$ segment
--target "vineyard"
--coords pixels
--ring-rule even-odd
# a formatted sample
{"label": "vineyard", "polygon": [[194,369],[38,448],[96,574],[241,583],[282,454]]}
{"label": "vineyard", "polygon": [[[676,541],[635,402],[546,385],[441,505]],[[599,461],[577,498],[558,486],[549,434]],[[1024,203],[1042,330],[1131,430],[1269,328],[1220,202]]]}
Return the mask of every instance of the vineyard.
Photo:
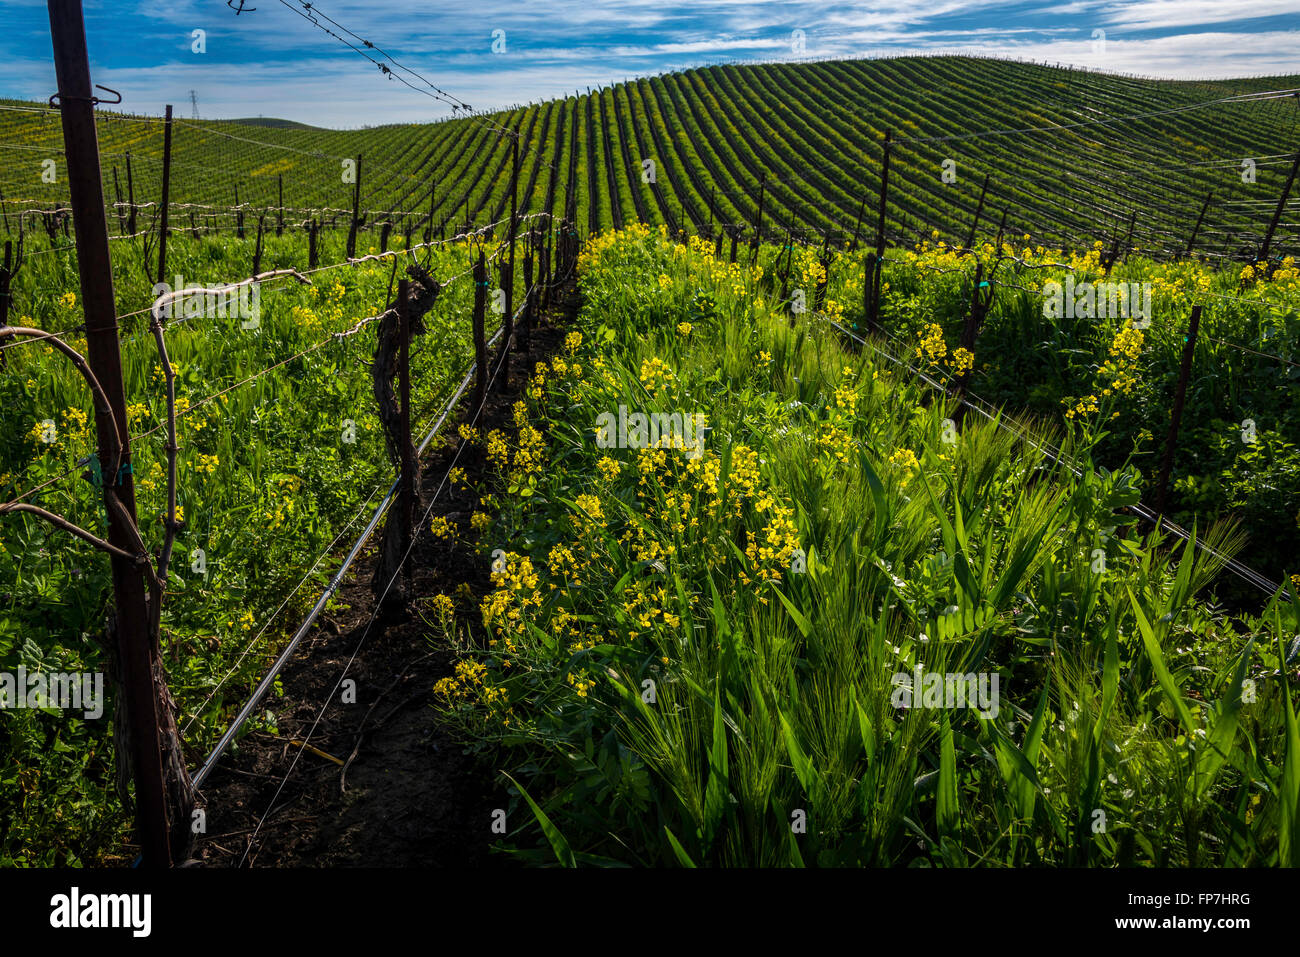
{"label": "vineyard", "polygon": [[[880,193],[882,144],[888,132],[893,142],[885,223],[891,237],[965,236],[981,206],[987,218],[1006,214],[1006,230],[1054,247],[1118,234],[1125,247],[1172,255],[1184,249],[1206,194],[1212,196],[1198,239],[1203,256],[1256,253],[1300,134],[1300,99],[1279,92],[1297,86],[1297,77],[1199,83],[1148,81],[1033,64],[952,57],[709,68],[643,79],[533,106],[432,124],[347,131],[246,126],[228,122],[173,119],[170,185],[174,228],[230,231],[254,228],[257,216],[298,225],[313,217],[343,222],[352,209],[353,189],[339,174],[343,161],[361,159],[360,205],[371,225],[444,231],[468,222],[497,222],[508,204],[512,144],[518,139],[522,161],[518,197],[521,209],[569,218],[590,233],[638,222],[695,232],[717,223],[778,236],[785,232],[853,234]],[[143,230],[157,217],[166,133],[164,119],[100,111],[97,116],[106,197],[114,204],[117,226]],[[7,218],[25,210],[56,210],[67,196],[66,177],[43,183],[42,161],[60,157],[62,135],[56,111],[10,101],[0,113],[1,187]],[[1293,224],[1276,238],[1276,249],[1294,252],[1297,238]],[[945,159],[955,162],[955,182],[941,177]],[[1240,177],[1245,157],[1255,166],[1251,183]]]}
{"label": "vineyard", "polygon": [[[1300,219],[1300,76],[1205,82],[1154,81],[1024,62],[956,56],[719,66],[653,76],[539,104],[431,123],[342,130],[114,113],[60,80],[61,105],[0,100],[0,665],[5,675],[99,675],[108,690],[101,714],[1,692],[0,865],[245,864],[273,839],[294,774],[339,795],[352,768],[366,780],[364,739],[407,706],[437,725],[486,796],[454,840],[548,866],[1300,866]],[[430,679],[389,711],[417,663]],[[356,670],[371,654],[394,674]]]}

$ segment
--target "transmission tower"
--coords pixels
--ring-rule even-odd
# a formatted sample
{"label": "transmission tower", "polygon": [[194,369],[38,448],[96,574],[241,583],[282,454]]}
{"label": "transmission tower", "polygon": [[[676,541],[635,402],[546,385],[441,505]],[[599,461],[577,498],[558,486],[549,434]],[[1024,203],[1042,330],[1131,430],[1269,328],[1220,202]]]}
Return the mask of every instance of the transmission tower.
{"label": "transmission tower", "polygon": [[199,116],[197,104],[197,95],[195,90],[190,90],[190,96],[192,104],[192,120],[198,120]]}

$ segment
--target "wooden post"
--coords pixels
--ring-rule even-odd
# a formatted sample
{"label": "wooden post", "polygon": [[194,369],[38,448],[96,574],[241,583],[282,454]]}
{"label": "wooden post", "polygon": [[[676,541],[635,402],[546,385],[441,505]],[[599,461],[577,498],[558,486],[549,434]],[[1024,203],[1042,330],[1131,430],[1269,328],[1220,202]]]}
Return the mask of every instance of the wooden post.
{"label": "wooden post", "polygon": [[392,224],[391,220],[386,220],[383,224],[381,231],[381,242],[380,249],[381,253],[387,252],[389,239],[391,234]]}
{"label": "wooden post", "polygon": [[278,204],[276,235],[280,237],[283,233],[284,223],[283,175],[282,173],[278,175]]}
{"label": "wooden post", "polygon": [[488,363],[484,325],[487,291],[487,273],[484,254],[480,249],[473,273],[473,279],[475,284],[472,320],[476,367],[476,374],[473,404],[475,421],[482,410],[486,400],[487,370]]}
{"label": "wooden post", "polygon": [[236,217],[237,237],[241,240],[245,238],[244,220],[244,216],[242,208],[240,204],[238,184],[234,184],[234,191]]}
{"label": "wooden post", "polygon": [[1300,152],[1298,152],[1266,233],[1265,238],[1258,257],[1259,262],[1267,261],[1273,237],[1288,200],[1289,194],[1300,170]]}
{"label": "wooden post", "polygon": [[730,225],[728,231],[730,238],[729,262],[734,264],[737,260],[737,231],[735,225]]}
{"label": "wooden post", "polygon": [[1191,255],[1200,229],[1212,198],[1212,191],[1207,194],[1183,255],[1187,257]]}
{"label": "wooden post", "polygon": [[[399,493],[399,504],[401,555],[406,556],[410,548],[415,509],[415,459],[411,433],[411,408],[409,346],[411,336],[409,294],[409,280],[404,278],[398,281],[399,359],[398,365],[400,414],[399,425],[399,435],[401,454],[401,471]],[[411,577],[412,563],[402,562],[408,584]]]}
{"label": "wooden post", "polygon": [[1157,525],[1164,516],[1167,503],[1167,495],[1182,412],[1199,328],[1202,306],[1194,305],[1189,321],[1180,368],[1179,377],[1175,392],[1170,425],[1157,484],[1157,494],[1155,511],[1157,515]]}
{"label": "wooden post", "polygon": [[347,242],[346,253],[348,259],[355,258],[357,233],[359,222],[359,206],[362,170],[362,157],[359,153],[356,159],[353,202],[351,220]]}
{"label": "wooden post", "polygon": [[309,244],[309,258],[308,269],[315,269],[318,263],[318,238],[319,226],[317,221],[314,217],[308,222]]}
{"label": "wooden post", "polygon": [[973,250],[978,226],[984,205],[987,188],[989,180],[989,174],[986,174],[981,190],[974,219],[970,231],[966,245],[967,250]]}
{"label": "wooden post", "polygon": [[[162,189],[157,282],[162,284],[166,279],[166,262],[170,193],[171,148],[172,138],[172,104],[167,104],[165,112],[165,124],[162,181]],[[80,20],[79,5],[77,16]]]}
{"label": "wooden post", "polygon": [[[109,543],[126,552],[135,553],[139,541],[115,300],[81,0],[49,0],[48,5],[72,210],[77,232],[77,254],[85,322],[87,361],[110,407],[95,412],[99,460],[107,470],[103,483]],[[159,666],[156,636],[151,636],[149,602],[143,568],[133,560],[115,554],[110,558],[116,606],[109,631],[118,641],[131,759],[135,785],[136,825],[145,867],[168,867],[171,861],[166,792],[155,671]],[[185,820],[176,823],[189,831],[188,809]],[[167,138],[169,142],[171,110],[168,106]],[[169,159],[165,146],[164,171]],[[124,437],[119,449],[116,436]]]}

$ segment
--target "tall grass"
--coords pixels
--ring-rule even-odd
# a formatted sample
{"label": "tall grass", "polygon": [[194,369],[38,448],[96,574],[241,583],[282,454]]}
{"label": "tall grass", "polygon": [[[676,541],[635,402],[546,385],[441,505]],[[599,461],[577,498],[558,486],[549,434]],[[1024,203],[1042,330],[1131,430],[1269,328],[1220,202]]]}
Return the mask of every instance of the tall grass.
{"label": "tall grass", "polygon": [[[593,240],[583,255],[585,304],[566,357],[535,372],[528,402],[517,407],[514,453],[502,463],[502,487],[530,488],[529,496],[501,496],[498,516],[480,537],[485,562],[497,548],[507,554],[481,607],[460,606],[448,629],[465,654],[457,675],[438,685],[444,708],[519,788],[508,848],[532,860],[596,864],[810,866],[1255,865],[1293,862],[1297,754],[1283,641],[1300,627],[1300,607],[1275,596],[1261,614],[1228,618],[1201,599],[1220,563],[1190,546],[1145,537],[1120,510],[1135,500],[1133,467],[1095,468],[1085,453],[1095,438],[1077,430],[1057,439],[1086,466],[1079,479],[1006,431],[972,416],[954,436],[949,403],[847,346],[826,323],[777,311],[763,278],[635,227]],[[704,412],[711,430],[698,460],[679,450],[597,448],[596,417],[621,405],[631,410]],[[899,680],[923,672],[997,675],[998,709],[899,707]],[[1240,544],[1229,528],[1209,528],[1199,537],[1227,555]]]}

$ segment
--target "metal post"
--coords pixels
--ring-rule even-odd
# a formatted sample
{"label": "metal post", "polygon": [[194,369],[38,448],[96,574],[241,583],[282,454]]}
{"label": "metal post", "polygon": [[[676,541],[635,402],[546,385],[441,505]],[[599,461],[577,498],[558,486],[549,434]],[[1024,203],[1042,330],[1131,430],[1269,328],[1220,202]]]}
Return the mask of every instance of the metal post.
{"label": "metal post", "polygon": [[512,170],[510,192],[510,215],[508,264],[504,278],[505,302],[504,330],[502,336],[499,389],[504,389],[509,373],[510,362],[509,357],[514,332],[513,315],[513,296],[517,218],[517,187],[519,168],[519,137],[516,133],[512,139]]}
{"label": "metal post", "polygon": [[858,245],[863,214],[865,210],[866,195],[864,191],[861,201],[855,224],[855,228],[852,241],[849,247],[849,251],[855,251]]}
{"label": "metal post", "polygon": [[1196,223],[1189,238],[1184,257],[1190,256],[1193,250],[1200,229],[1212,198],[1212,191],[1207,194]]}
{"label": "metal post", "polygon": [[426,245],[430,243],[431,239],[436,203],[436,191],[437,181],[435,177],[432,184],[430,195],[430,206],[428,220],[424,233],[424,238],[423,240]]}
{"label": "metal post", "polygon": [[1291,189],[1300,170],[1300,152],[1297,152],[1294,162],[1267,231],[1258,259],[1259,262],[1267,261],[1273,237],[1287,202]]}
{"label": "metal post", "polygon": [[[120,460],[121,468],[103,477],[109,544],[133,553],[138,536],[127,418],[111,265],[81,0],[49,0],[48,7],[72,208],[77,234],[78,265],[85,320],[87,360],[111,407],[106,413],[96,409],[99,462],[111,468]],[[145,866],[166,867],[170,862],[170,846],[154,675],[156,652],[150,633],[145,579],[140,564],[115,554],[110,558],[116,603],[115,626],[121,662],[135,787],[136,825]],[[119,450],[115,436],[121,434],[124,444]],[[171,111],[168,106],[168,143]]]}
{"label": "metal post", "polygon": [[[397,309],[399,324],[399,438],[401,445],[401,481],[399,490],[400,540],[403,557],[409,549],[415,510],[415,458],[411,435],[411,407],[409,354],[410,330],[409,280],[404,278],[398,281],[398,296]],[[403,562],[408,583],[411,575],[411,563]]]}
{"label": "metal post", "polygon": [[122,197],[117,168],[115,164],[113,167],[113,180],[115,200],[115,209],[117,216],[119,227],[119,235],[126,234],[126,224],[122,207]]}
{"label": "metal post", "polygon": [[12,241],[6,240],[4,247],[4,262],[3,267],[0,271],[0,326],[7,326],[10,307],[10,290],[13,272],[13,258]]}
{"label": "metal post", "polygon": [[361,167],[362,157],[359,153],[356,159],[353,204],[352,213],[346,251],[347,259],[355,258],[359,213],[359,205],[362,171]]}
{"label": "metal post", "polygon": [[[166,258],[169,214],[172,131],[172,104],[167,104],[165,112],[165,124],[162,181],[162,190],[157,282],[161,283],[166,281]],[[80,20],[80,6],[78,2],[77,16]],[[84,46],[84,29],[81,34]],[[51,3],[51,15],[55,6]]]}
{"label": "metal post", "polygon": [[473,406],[475,419],[481,411],[486,400],[487,368],[488,364],[485,331],[485,318],[487,273],[484,254],[480,249],[473,273],[475,287],[472,320],[472,328],[475,350],[476,372]]}
{"label": "metal post", "polygon": [[892,148],[892,130],[887,130],[883,148],[882,171],[875,250],[873,255],[868,257],[870,285],[867,303],[867,319],[868,329],[875,331],[879,328],[879,302],[883,264],[886,212],[890,163]]}
{"label": "metal post", "polygon": [[1158,517],[1157,522],[1164,517],[1167,501],[1168,484],[1170,479],[1181,417],[1199,328],[1202,306],[1194,305],[1189,321],[1172,410],[1171,423],[1157,483],[1156,513]]}
{"label": "metal post", "polygon": [[971,228],[966,246],[966,250],[973,250],[978,226],[984,205],[987,188],[989,180],[989,174],[986,174],[981,190],[974,219]]}
{"label": "metal post", "polygon": [[126,165],[128,196],[128,207],[127,228],[130,235],[134,236],[137,230],[137,213],[134,200],[133,179],[133,173],[130,152],[126,156]]}

